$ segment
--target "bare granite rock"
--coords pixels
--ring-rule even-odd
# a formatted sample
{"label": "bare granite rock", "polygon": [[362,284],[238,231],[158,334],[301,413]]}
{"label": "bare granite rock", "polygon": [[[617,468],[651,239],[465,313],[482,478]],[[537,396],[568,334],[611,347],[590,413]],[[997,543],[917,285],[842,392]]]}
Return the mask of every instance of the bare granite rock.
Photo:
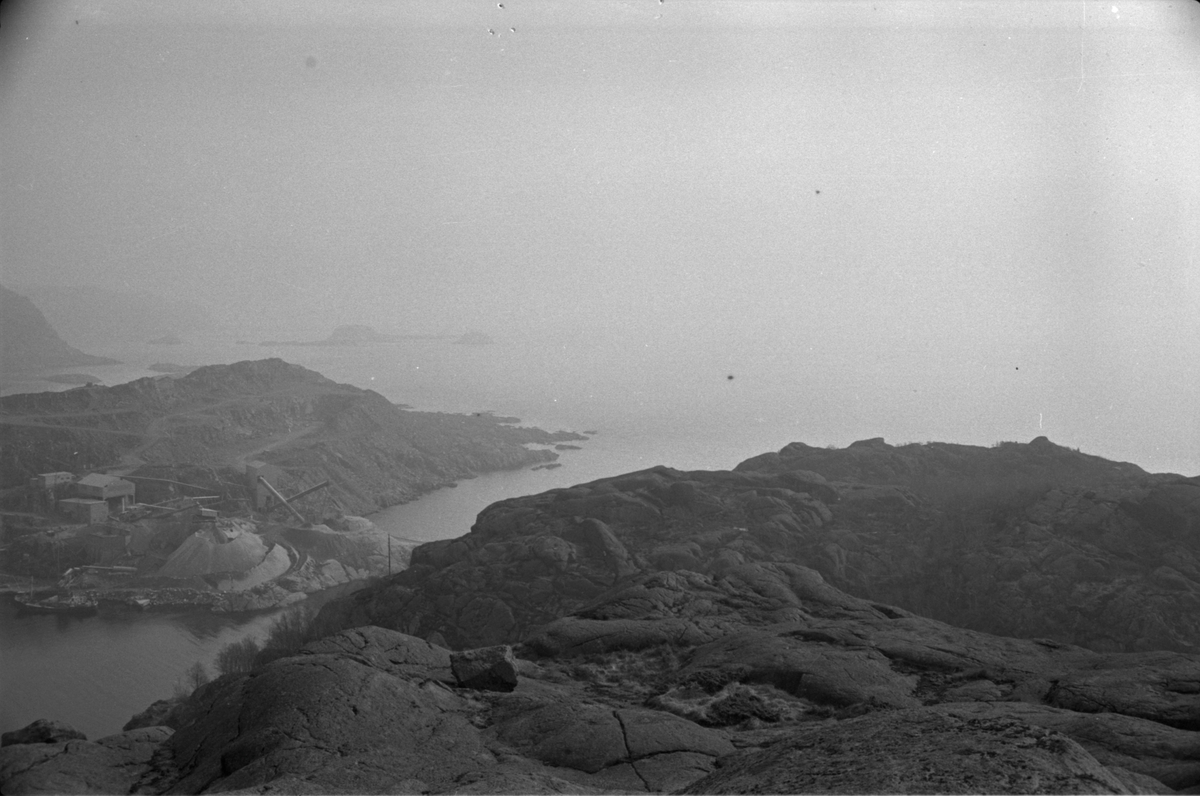
{"label": "bare granite rock", "polygon": [[[221,677],[168,711],[177,733],[160,746],[179,771],[160,765],[156,788],[180,792],[703,792],[1014,792],[1135,793],[1200,791],[1200,655],[1187,651],[1195,503],[1190,483],[1068,451],[1044,440],[987,450],[960,446],[892,446],[870,439],[839,452],[790,447],[726,473],[686,473],[659,468],[492,505],[466,537],[419,546],[409,569],[325,606],[317,621],[344,630],[243,675]],[[972,587],[994,602],[996,621],[1057,632],[1030,638],[958,627],[910,610],[931,600],[969,602]],[[473,660],[512,668],[511,690],[478,689],[462,667]],[[1000,485],[997,493],[969,499],[984,474]],[[19,773],[31,776],[52,762],[39,757]],[[878,597],[875,591],[903,596],[909,608]],[[1101,628],[1120,644],[1096,643]]]}
{"label": "bare granite rock", "polygon": [[0,748],[0,790],[5,794],[103,794],[130,793],[142,785],[150,786],[172,778],[170,757],[161,754],[163,744],[172,735],[172,730],[165,727],[148,727],[105,737],[96,741],[74,740],[56,743],[21,744]]}
{"label": "bare granite rock", "polygon": [[1131,788],[1074,741],[1064,735],[1008,717],[978,717],[949,710],[912,708],[903,710],[879,712],[840,722],[822,723],[799,729],[780,742],[726,759],[719,770],[686,786],[681,792],[703,794],[730,793],[1073,793],[1084,794],[1148,792]]}
{"label": "bare granite rock", "polygon": [[301,651],[300,655],[341,655],[389,673],[418,681],[433,680],[449,685],[457,685],[457,679],[452,669],[452,653],[437,645],[424,640],[375,627],[367,626],[341,632],[308,644]]}
{"label": "bare granite rock", "polygon": [[298,792],[378,792],[400,790],[443,792],[478,785],[487,792],[594,792],[616,787],[646,791],[648,780],[665,785],[682,784],[711,770],[717,757],[734,751],[725,735],[672,715],[638,708],[590,705],[579,685],[526,677],[510,692],[449,689],[443,682],[449,653],[420,640],[377,628],[358,628],[314,643],[297,656],[280,659],[248,675],[221,678],[192,696],[196,719],[177,733],[168,744],[182,773],[172,792],[281,788]]}
{"label": "bare granite rock", "polygon": [[511,646],[507,645],[495,646],[450,653],[451,666],[458,685],[463,687],[496,691],[512,691],[518,684],[518,668]]}
{"label": "bare granite rock", "polygon": [[1043,705],[1005,702],[988,704],[953,704],[942,706],[960,716],[991,717],[1004,716],[1059,732],[1077,742],[1102,764],[1152,778],[1172,789],[1180,790],[1193,789],[1200,783],[1200,733],[1173,728],[1156,722],[1115,713],[1081,713]]}
{"label": "bare granite rock", "polygon": [[3,733],[0,737],[0,746],[7,746],[15,744],[50,744],[74,740],[86,740],[85,734],[62,722],[43,719],[38,719],[23,728]]}
{"label": "bare granite rock", "polygon": [[1074,452],[1044,440],[989,448],[939,444],[894,447],[877,440],[834,451],[796,444],[745,462],[732,472],[683,472],[662,467],[498,503],[483,511],[469,535],[416,548],[408,571],[327,610],[343,625],[378,624],[423,637],[438,631],[452,646],[473,647],[525,640],[540,625],[582,609],[606,590],[655,571],[739,578],[738,568],[753,564],[797,565],[821,573],[824,586],[958,625],[1002,635],[1050,638],[1103,652],[1200,649],[1200,480],[1145,473],[1135,466]]}

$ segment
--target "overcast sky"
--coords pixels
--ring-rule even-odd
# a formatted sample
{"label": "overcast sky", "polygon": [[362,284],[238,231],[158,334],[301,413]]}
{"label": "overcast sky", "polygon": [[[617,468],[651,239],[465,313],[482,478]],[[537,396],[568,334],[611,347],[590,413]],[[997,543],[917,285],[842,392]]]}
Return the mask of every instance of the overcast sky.
{"label": "overcast sky", "polygon": [[1193,2],[935,2],[477,1],[455,3],[93,0],[34,4],[8,1],[0,9],[0,241],[5,284],[90,282],[197,297],[246,334],[286,333],[312,312],[319,332],[348,321],[414,333],[468,325],[493,333],[659,338],[717,345],[819,346],[877,369],[881,384],[919,368],[948,380],[967,362],[1042,374],[1032,389],[1076,403],[1081,418],[1113,413],[1171,461],[1200,463],[1200,144],[1200,12]]}

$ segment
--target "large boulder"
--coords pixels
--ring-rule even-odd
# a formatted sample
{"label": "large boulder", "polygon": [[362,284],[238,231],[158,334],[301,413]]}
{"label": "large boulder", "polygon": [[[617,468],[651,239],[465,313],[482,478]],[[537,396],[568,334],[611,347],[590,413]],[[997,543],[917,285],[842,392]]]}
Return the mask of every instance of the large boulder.
{"label": "large boulder", "polygon": [[517,686],[518,680],[517,662],[509,645],[496,646],[450,653],[451,667],[458,684],[462,687],[495,691],[511,691]]}

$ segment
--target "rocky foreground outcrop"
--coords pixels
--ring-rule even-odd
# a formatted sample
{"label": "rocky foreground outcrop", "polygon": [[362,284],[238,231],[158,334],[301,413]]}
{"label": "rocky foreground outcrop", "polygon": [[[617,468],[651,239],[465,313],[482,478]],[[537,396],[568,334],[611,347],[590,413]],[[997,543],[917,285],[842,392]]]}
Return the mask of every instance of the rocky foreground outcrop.
{"label": "rocky foreground outcrop", "polygon": [[[724,585],[677,573],[661,573],[612,591],[586,612],[552,622],[518,649],[517,677],[470,682],[451,651],[421,639],[375,626],[342,631],[244,675],[228,675],[202,687],[181,705],[142,719],[166,721],[171,727],[136,727],[102,740],[10,746],[0,750],[0,791],[7,793],[94,792],[470,793],[767,792],[1169,793],[1200,788],[1200,659],[1176,653],[1101,654],[1054,643],[999,638],[959,629],[840,593],[809,569],[752,565]],[[501,672],[512,658],[504,651],[462,656],[458,660],[488,660]],[[752,619],[770,602],[779,605],[770,623]]]}
{"label": "rocky foreground outcrop", "polygon": [[730,570],[747,563],[794,564],[812,568],[841,590],[959,625],[1002,635],[1046,637],[1103,651],[1200,650],[1200,478],[1148,474],[1136,467],[1082,454],[1042,440],[993,448],[936,444],[893,447],[875,440],[832,451],[794,444],[780,452],[750,459],[731,472],[683,472],[662,467],[494,504],[481,513],[470,535],[419,547],[407,572],[343,608],[345,621],[386,624],[421,636],[438,630],[453,645],[485,644],[527,637],[532,628],[581,608],[620,580],[656,572],[688,571],[720,580]]}
{"label": "rocky foreground outcrop", "polygon": [[1005,443],[989,448],[935,443],[894,447],[877,438],[834,451],[794,443],[777,452],[753,458],[736,467],[738,473],[818,473],[839,492],[831,521],[793,541],[790,556],[818,569],[832,583],[850,593],[889,602],[950,623],[1005,635],[1046,636],[1100,650],[1200,650],[1200,477],[1147,473],[1135,466],[1081,453],[1038,438],[1029,444]]}
{"label": "rocky foreground outcrop", "polygon": [[[1184,612],[1167,613],[1174,636],[1108,631],[1126,651],[1087,648],[1051,638],[1007,637],[950,625],[870,596],[852,595],[831,582],[848,559],[829,546],[880,558],[898,569],[918,566],[921,550],[946,546],[946,527],[935,522],[957,504],[915,479],[906,485],[841,480],[767,459],[726,473],[686,473],[660,468],[491,505],[465,538],[417,547],[408,570],[325,606],[317,620],[335,632],[292,656],[206,685],[180,706],[146,714],[174,729],[143,762],[125,766],[127,788],[192,792],[873,792],[1200,793],[1200,655],[1153,646],[1155,638],[1191,643]],[[1028,454],[1057,483],[964,508],[955,520],[987,519],[979,537],[965,537],[962,549],[986,556],[1013,524],[1040,527],[1069,550],[1021,564],[1054,587],[1029,592],[1031,605],[1069,589],[1079,570],[1053,565],[1081,544],[1117,547],[1122,528],[1164,535],[1156,552],[1151,538],[1114,580],[1117,594],[1139,594],[1157,581],[1155,556],[1194,545],[1191,482],[1098,463],[1037,441],[1001,452],[1016,467]],[[72,740],[56,756],[0,751],[0,791],[36,792],[77,754],[101,754]],[[1042,512],[1105,490],[1126,490],[1095,533]],[[894,448],[870,442],[843,455],[893,458]],[[1094,468],[1084,484],[1062,475]],[[1166,612],[1166,600],[1149,602],[1151,612]],[[1076,625],[1100,620],[1081,612]],[[918,462],[925,453],[899,450]]]}
{"label": "rocky foreground outcrop", "polygon": [[196,485],[232,499],[245,497],[241,470],[248,459],[260,459],[284,469],[286,481],[275,486],[296,491],[329,479],[331,493],[346,512],[363,514],[406,501],[476,474],[552,461],[559,455],[551,450],[526,448],[529,443],[549,444],[586,438],[578,434],[515,426],[514,419],[485,414],[459,415],[405,410],[372,391],[334,382],[311,370],[276,359],[202,367],[178,378],[146,378],[112,387],[89,386],[63,392],[11,395],[0,399],[0,486],[22,485],[39,472],[121,467],[140,476],[139,489],[159,501],[172,495],[152,491],[172,481]]}

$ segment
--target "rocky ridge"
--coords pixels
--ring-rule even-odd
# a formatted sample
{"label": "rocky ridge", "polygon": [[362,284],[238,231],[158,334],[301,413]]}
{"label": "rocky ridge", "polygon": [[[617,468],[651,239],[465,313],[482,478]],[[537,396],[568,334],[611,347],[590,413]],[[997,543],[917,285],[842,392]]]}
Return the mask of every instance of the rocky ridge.
{"label": "rocky ridge", "polygon": [[[1050,637],[1016,638],[953,626],[869,595],[852,595],[833,582],[848,533],[862,537],[854,552],[913,567],[923,546],[950,550],[947,527],[975,529],[961,548],[988,558],[988,542],[1014,525],[1040,525],[1053,541],[1166,532],[1161,549],[1115,579],[1131,598],[1105,602],[1119,618],[1160,577],[1154,556],[1195,544],[1192,482],[1177,476],[1152,476],[1038,441],[999,449],[908,450],[871,442],[807,457],[830,456],[829,476],[780,462],[804,450],[752,461],[731,472],[683,472],[659,468],[493,504],[465,537],[417,547],[409,569],[325,606],[318,619],[333,635],[244,675],[222,677],[171,710],[145,719],[169,724],[155,750],[125,767],[127,790],[298,792],[973,792],[1136,793],[1200,792],[1200,655],[1166,647],[1191,643],[1185,615],[1151,600],[1141,621],[1160,615],[1172,633],[1152,636],[1109,619],[1108,637],[1129,651],[1087,648]],[[906,462],[921,471],[948,454],[975,460],[944,469],[950,474],[993,466],[1024,484],[1030,472],[1054,482],[991,494],[981,503],[946,500],[929,479],[847,481],[884,462]],[[78,755],[101,753],[68,740],[56,756],[0,751],[0,789],[33,793]],[[463,683],[449,650],[513,645],[514,656],[491,651],[459,657],[494,664],[496,676]],[[1125,489],[1112,513],[1073,512],[1068,524],[1046,509]],[[1050,566],[1062,553],[1026,564],[1055,593],[1079,581],[1077,568]],[[1080,531],[1081,518],[1098,518],[1101,534]],[[1081,612],[1061,636],[1090,620]],[[831,470],[847,459],[859,474]],[[132,743],[114,735],[108,747]]]}
{"label": "rocky ridge", "polygon": [[1148,474],[1133,466],[1088,456],[1041,441],[990,448],[936,444],[895,448],[877,441],[832,451],[799,445],[747,461],[731,472],[683,472],[662,467],[498,503],[486,508],[467,537],[427,544],[414,552],[411,570],[360,597],[361,603],[345,607],[347,622],[388,624],[421,635],[439,630],[453,646],[525,639],[534,627],[582,608],[617,581],[658,572],[685,571],[718,578],[731,566],[754,563],[811,567],[839,589],[959,625],[997,634],[1049,638],[1102,651],[1172,650],[1193,652],[1200,648],[1200,478]]}

